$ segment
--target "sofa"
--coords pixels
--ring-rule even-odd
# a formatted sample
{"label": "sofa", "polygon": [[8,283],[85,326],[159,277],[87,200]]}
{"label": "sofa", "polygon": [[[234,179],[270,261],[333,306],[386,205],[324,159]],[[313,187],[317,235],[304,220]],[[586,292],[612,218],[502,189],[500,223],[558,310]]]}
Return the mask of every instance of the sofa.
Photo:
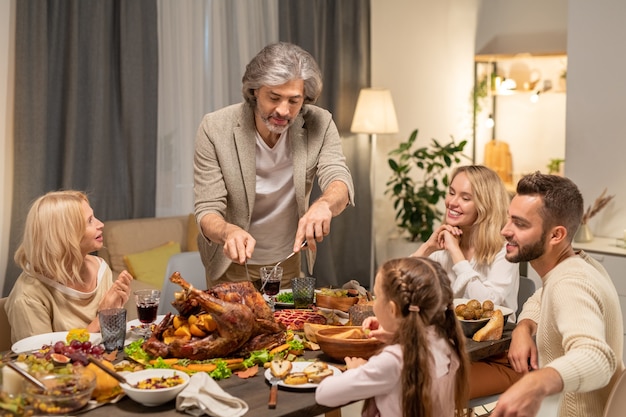
{"label": "sofa", "polygon": [[[178,216],[143,218],[107,221],[104,226],[103,233],[104,246],[97,254],[104,259],[112,269],[114,279],[126,268],[135,278],[131,285],[133,291],[145,288],[152,288],[161,289],[169,256],[174,253],[190,251],[197,251],[197,240],[198,230],[193,214]],[[126,305],[128,321],[138,318],[133,295]]]}

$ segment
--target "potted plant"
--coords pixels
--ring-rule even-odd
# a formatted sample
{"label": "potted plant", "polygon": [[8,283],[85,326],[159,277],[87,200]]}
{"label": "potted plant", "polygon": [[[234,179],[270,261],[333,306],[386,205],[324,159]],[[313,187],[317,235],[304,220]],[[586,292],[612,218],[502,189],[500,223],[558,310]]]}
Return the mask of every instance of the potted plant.
{"label": "potted plant", "polygon": [[[414,149],[418,133],[417,129],[412,132],[407,141],[401,142],[397,148],[391,151],[389,155],[397,157],[387,160],[392,173],[387,183],[385,194],[390,194],[396,214],[397,226],[407,234],[410,241],[426,241],[433,232],[435,221],[441,221],[442,213],[437,206],[440,200],[444,198],[448,190],[450,168],[461,161],[461,157],[470,159],[462,153],[468,141],[464,140],[457,144],[453,139],[448,143],[443,145],[433,138],[430,145]],[[413,174],[412,168],[419,168],[422,175],[421,179],[416,180]]]}

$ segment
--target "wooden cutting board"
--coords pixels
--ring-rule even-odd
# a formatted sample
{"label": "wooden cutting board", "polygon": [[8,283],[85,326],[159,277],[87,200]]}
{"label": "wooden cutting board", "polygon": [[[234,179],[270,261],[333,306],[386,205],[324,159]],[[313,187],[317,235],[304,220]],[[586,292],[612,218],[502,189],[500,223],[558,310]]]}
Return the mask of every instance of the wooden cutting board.
{"label": "wooden cutting board", "polygon": [[485,145],[484,158],[484,165],[494,170],[499,176],[505,184],[512,184],[512,157],[508,143],[495,139],[490,141]]}

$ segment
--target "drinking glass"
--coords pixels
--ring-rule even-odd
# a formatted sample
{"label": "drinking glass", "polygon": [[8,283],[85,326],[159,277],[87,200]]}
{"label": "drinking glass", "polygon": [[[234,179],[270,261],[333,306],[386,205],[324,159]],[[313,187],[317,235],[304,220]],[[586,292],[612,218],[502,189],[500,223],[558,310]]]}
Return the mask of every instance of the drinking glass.
{"label": "drinking glass", "polygon": [[310,308],[314,302],[315,290],[316,279],[313,277],[296,277],[291,280],[294,303],[294,306],[296,309],[301,308]]}
{"label": "drinking glass", "polygon": [[142,290],[138,290],[134,292],[136,302],[138,318],[142,325],[144,335],[147,335],[151,333],[152,324],[155,322],[159,305],[161,292],[159,290],[151,289],[144,289]]}
{"label": "drinking glass", "polygon": [[262,282],[263,289],[263,293],[269,297],[269,304],[273,312],[275,305],[275,296],[279,293],[283,272],[282,266],[265,266],[260,268],[260,275]]}
{"label": "drinking glass", "polygon": [[110,352],[116,349],[123,349],[126,335],[126,310],[123,308],[102,309],[98,314],[99,321],[101,329],[101,334],[104,346],[107,352]]}

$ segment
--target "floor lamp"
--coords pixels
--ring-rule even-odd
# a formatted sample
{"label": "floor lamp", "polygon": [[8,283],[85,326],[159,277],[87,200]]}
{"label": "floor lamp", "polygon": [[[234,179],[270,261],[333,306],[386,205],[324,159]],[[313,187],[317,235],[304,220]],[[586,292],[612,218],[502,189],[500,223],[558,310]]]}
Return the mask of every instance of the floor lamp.
{"label": "floor lamp", "polygon": [[386,89],[365,88],[361,90],[357,102],[351,128],[351,133],[363,133],[371,135],[370,183],[370,188],[372,204],[371,233],[371,242],[370,253],[371,257],[370,266],[370,290],[373,289],[375,274],[375,253],[376,239],[374,215],[375,199],[375,182],[376,178],[375,171],[376,142],[377,134],[389,134],[398,132],[398,125],[394,106],[390,91]]}

